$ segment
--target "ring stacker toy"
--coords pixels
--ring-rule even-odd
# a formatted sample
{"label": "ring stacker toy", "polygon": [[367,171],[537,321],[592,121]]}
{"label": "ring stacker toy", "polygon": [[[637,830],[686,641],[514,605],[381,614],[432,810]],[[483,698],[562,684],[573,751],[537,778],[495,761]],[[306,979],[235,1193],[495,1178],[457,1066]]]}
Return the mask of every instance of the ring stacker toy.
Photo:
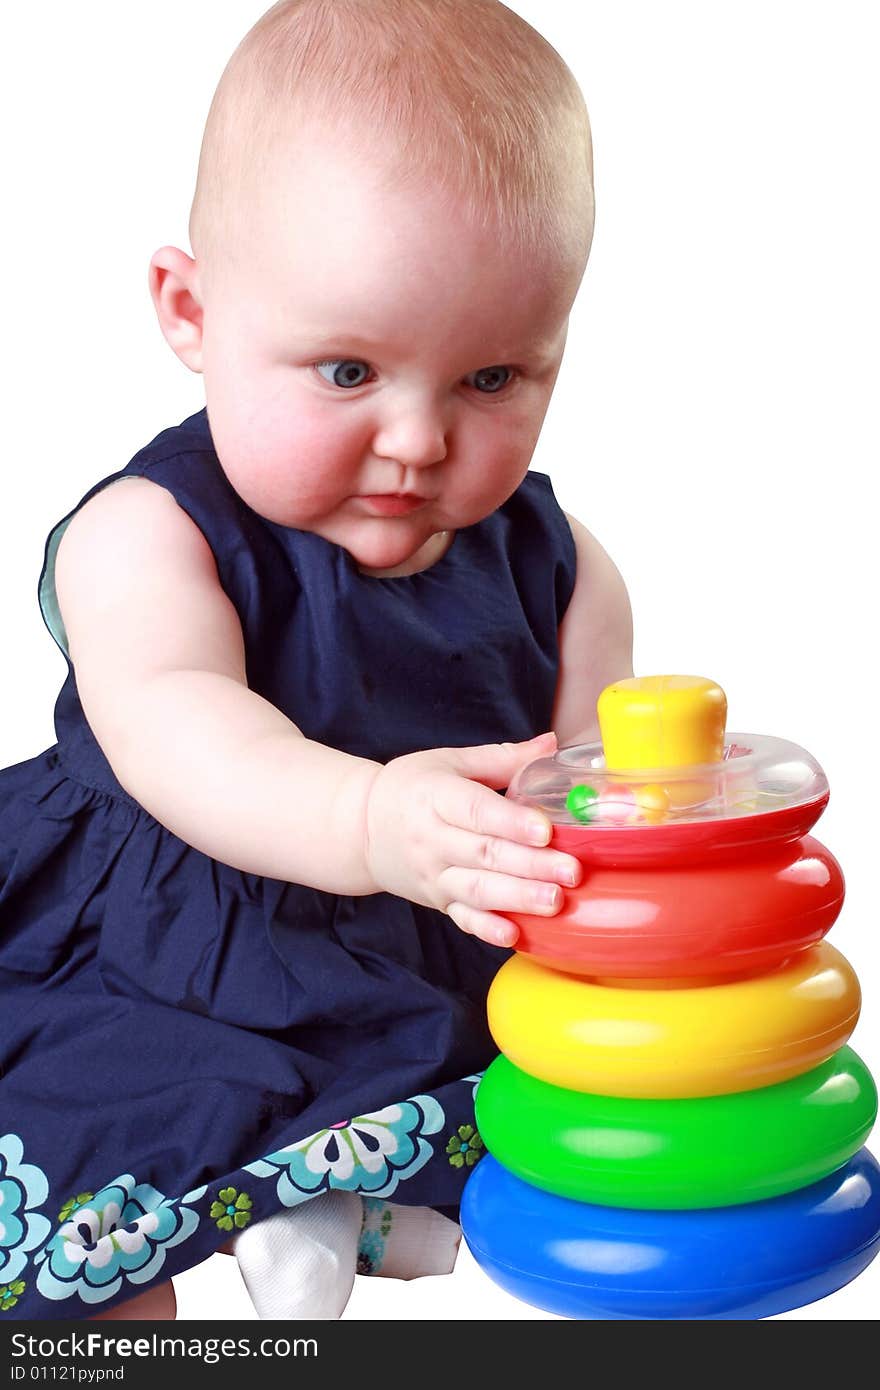
{"label": "ring stacker toy", "polygon": [[726,698],[715,682],[685,675],[624,680],[603,690],[598,707],[602,743],[561,750],[522,769],[507,794],[550,815],[554,845],[580,858],[584,877],[554,919],[517,915],[517,952],[499,970],[488,996],[489,1025],[502,1054],[488,1069],[477,1092],[477,1122],[488,1151],[463,1192],[462,1227],[471,1252],[490,1276],[518,1297],[574,1318],[761,1318],[822,1298],[858,1275],[880,1249],[880,1167],[863,1146],[877,1115],[877,1090],[865,1065],[846,1044],[859,1018],[860,986],[846,959],[823,939],[841,910],[845,884],[836,859],[809,833],[828,801],[828,785],[820,766],[805,750],[780,738],[725,732]]}

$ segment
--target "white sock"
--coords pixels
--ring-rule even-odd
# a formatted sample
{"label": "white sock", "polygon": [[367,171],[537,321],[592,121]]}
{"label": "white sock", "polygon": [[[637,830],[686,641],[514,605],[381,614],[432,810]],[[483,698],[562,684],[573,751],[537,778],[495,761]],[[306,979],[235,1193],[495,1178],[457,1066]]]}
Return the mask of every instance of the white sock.
{"label": "white sock", "polygon": [[362,1206],[359,1194],[335,1189],[245,1228],[234,1240],[234,1251],[250,1297],[260,1319],[339,1319],[352,1291],[357,1262],[357,1245],[362,1222]]}
{"label": "white sock", "polygon": [[358,1272],[407,1280],[423,1276],[447,1274],[454,1268],[461,1237],[459,1224],[431,1208],[391,1204],[379,1199],[364,1197],[363,1202],[363,1221],[358,1247]]}

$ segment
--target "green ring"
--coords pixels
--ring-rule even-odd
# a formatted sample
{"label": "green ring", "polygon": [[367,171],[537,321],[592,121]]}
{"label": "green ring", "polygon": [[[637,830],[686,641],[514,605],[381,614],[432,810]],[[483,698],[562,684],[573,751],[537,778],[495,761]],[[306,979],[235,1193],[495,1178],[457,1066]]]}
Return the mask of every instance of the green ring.
{"label": "green ring", "polygon": [[877,1089],[863,1061],[845,1046],[818,1067],[771,1087],[718,1096],[683,1099],[631,1099],[575,1092],[533,1078],[501,1055],[487,1069],[476,1094],[477,1125],[487,1148],[502,1165],[528,1183],[561,1196],[601,1205],[645,1209],[689,1209],[735,1205],[763,1200],[812,1184],[842,1166],[864,1143],[877,1115]]}

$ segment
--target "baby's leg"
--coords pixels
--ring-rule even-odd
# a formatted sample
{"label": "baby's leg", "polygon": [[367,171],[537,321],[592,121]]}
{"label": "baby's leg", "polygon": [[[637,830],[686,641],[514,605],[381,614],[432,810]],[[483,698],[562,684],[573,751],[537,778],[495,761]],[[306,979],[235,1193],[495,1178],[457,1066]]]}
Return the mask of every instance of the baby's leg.
{"label": "baby's leg", "polygon": [[234,1240],[234,1251],[249,1294],[260,1319],[339,1319],[351,1294],[357,1265],[357,1251],[362,1219],[362,1206],[359,1194],[333,1189],[294,1208],[283,1210],[244,1229]]}
{"label": "baby's leg", "polygon": [[358,1247],[358,1272],[406,1280],[420,1277],[452,1273],[461,1239],[461,1230],[459,1224],[433,1208],[391,1204],[380,1199],[363,1198],[363,1224]]}
{"label": "baby's leg", "polygon": [[172,1281],[167,1282],[151,1289],[103,1313],[96,1314],[91,1320],[174,1320],[176,1316],[176,1298]]}

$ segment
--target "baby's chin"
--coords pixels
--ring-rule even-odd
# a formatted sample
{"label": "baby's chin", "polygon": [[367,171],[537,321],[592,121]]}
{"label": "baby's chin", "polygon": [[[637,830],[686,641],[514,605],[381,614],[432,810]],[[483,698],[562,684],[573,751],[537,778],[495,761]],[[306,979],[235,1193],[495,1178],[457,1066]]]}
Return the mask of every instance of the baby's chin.
{"label": "baby's chin", "polygon": [[342,542],[362,573],[382,577],[410,574],[428,568],[441,558],[451,542],[451,534],[447,531],[429,532],[426,537],[423,528],[419,535],[405,535],[406,528],[385,526],[384,532],[377,527],[372,535],[362,534]]}

